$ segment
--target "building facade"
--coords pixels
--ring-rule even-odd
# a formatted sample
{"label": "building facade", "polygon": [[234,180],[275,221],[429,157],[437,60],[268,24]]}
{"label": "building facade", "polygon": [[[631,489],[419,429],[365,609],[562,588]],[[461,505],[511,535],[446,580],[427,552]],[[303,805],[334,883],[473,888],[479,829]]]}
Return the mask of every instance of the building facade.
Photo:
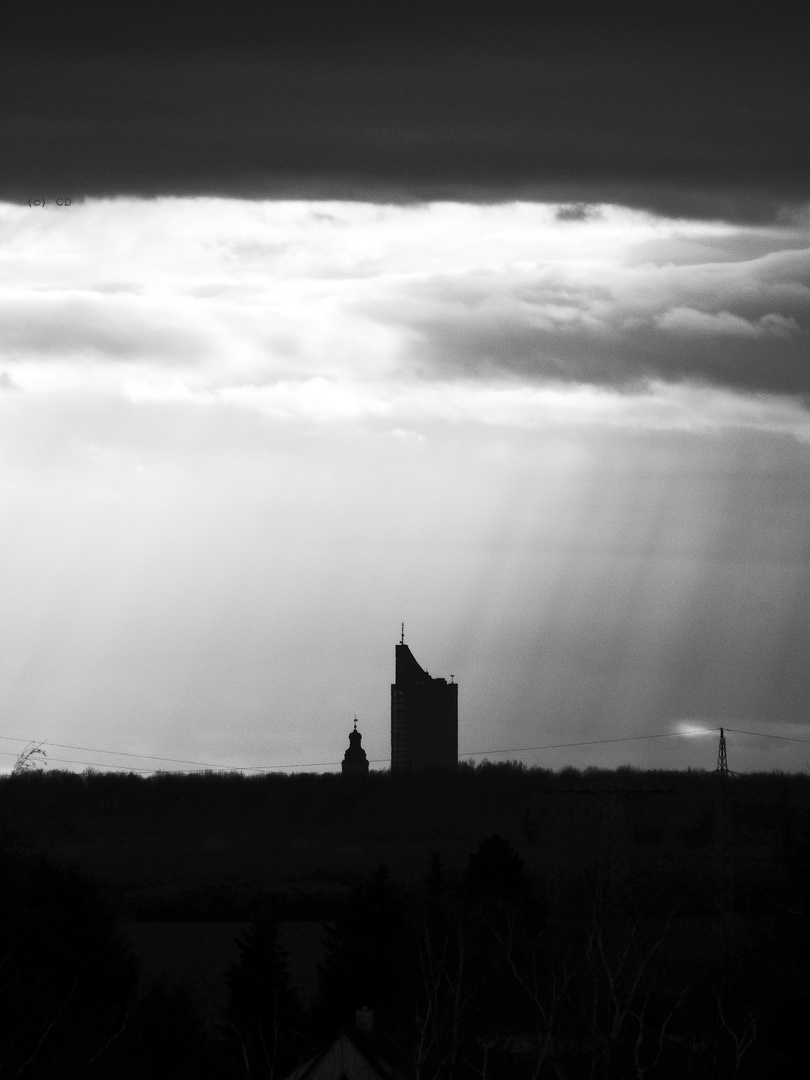
{"label": "building facade", "polygon": [[458,686],[455,682],[433,677],[421,668],[404,641],[404,637],[395,649],[395,682],[391,687],[391,768],[395,773],[430,768],[456,768],[458,757]]}

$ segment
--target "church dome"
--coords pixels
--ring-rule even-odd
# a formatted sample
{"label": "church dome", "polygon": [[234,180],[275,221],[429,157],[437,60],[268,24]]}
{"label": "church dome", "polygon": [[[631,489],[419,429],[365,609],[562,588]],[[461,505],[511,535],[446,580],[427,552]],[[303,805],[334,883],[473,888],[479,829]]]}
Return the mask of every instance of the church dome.
{"label": "church dome", "polygon": [[349,747],[345,752],[341,768],[344,775],[364,775],[368,773],[369,765],[366,754],[361,745],[362,736],[357,729],[357,721],[355,717],[354,728],[349,734]]}

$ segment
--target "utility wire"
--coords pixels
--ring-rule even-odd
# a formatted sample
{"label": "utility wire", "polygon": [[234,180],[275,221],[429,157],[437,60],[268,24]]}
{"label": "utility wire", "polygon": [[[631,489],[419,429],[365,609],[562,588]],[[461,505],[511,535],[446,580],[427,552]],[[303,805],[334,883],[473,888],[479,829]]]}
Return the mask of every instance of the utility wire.
{"label": "utility wire", "polygon": [[724,731],[729,732],[750,735],[757,737],[775,739],[782,741],[790,741],[804,743],[810,743],[810,739],[806,739],[795,737],[782,736],[768,733],[746,731],[741,729],[735,729],[724,726]]}
{"label": "utility wire", "polygon": [[[150,774],[156,771],[153,769],[146,769],[138,768],[126,765],[119,765],[111,763],[96,763],[73,759],[66,759],[49,756],[47,758],[47,762],[69,763],[80,764],[107,769],[119,769],[137,773]],[[19,756],[13,752],[5,751],[0,751],[3,756],[11,756],[15,758]]]}
{"label": "utility wire", "polygon": [[[340,761],[305,763],[294,763],[266,766],[238,766],[209,763],[192,760],[87,747],[73,744],[60,744],[44,741],[44,745],[62,749],[69,749],[113,756],[122,756],[143,760],[151,760],[198,766],[203,769],[241,772],[256,771],[265,772],[273,769],[312,768],[340,765]],[[695,732],[668,732],[664,733],[619,737],[525,747],[519,747],[463,752],[459,754],[460,758],[535,751],[674,737],[684,737]],[[94,767],[124,769],[134,772],[148,773],[156,770],[134,768],[124,765],[49,757],[49,760],[64,763],[82,764]],[[4,735],[0,735],[0,739],[29,744],[32,740]],[[387,758],[368,759],[370,764],[389,762]],[[18,756],[14,752],[0,751],[5,756]],[[702,729],[708,732],[720,729]]]}
{"label": "utility wire", "polygon": [[[330,767],[340,765],[341,761],[328,761],[252,766],[236,766],[185,759],[96,748],[72,744],[56,744],[43,739],[42,744],[50,747],[88,752],[112,756],[122,756],[143,761],[156,761],[195,766],[199,769],[239,772],[266,772],[274,770]],[[507,748],[492,748],[485,750],[460,752],[459,758],[529,752],[610,744],[666,738],[675,738],[693,736],[701,732],[710,733],[717,732],[720,728],[704,728],[699,731],[659,733]],[[117,769],[146,774],[157,771],[127,765],[88,761],[81,759],[66,759],[48,756],[48,761],[110,769]],[[805,739],[724,727],[727,732],[792,742],[810,743],[810,739]],[[34,740],[0,734],[0,739],[28,744]],[[368,759],[370,764],[381,764],[390,761],[386,758]],[[0,751],[0,755],[16,757],[20,756],[12,751]]]}
{"label": "utility wire", "polygon": [[[630,736],[554,744],[548,744],[532,747],[522,747],[506,749],[498,749],[460,753],[459,757],[468,757],[504,753],[522,752],[593,745],[674,737],[682,737],[694,735],[694,731],[687,732],[671,732],[655,734]],[[700,730],[710,732],[719,729],[702,729]]]}
{"label": "utility wire", "polygon": [[[197,765],[204,768],[227,769],[238,769],[242,772],[242,767],[222,765],[218,765],[191,760],[128,752],[110,750],[70,744],[58,744],[47,741],[47,745],[61,749],[69,749],[116,756],[124,756],[144,760],[151,760],[166,761],[181,764]],[[33,741],[10,736],[0,735],[0,739],[27,743]],[[245,767],[245,769],[263,769],[263,766]]]}

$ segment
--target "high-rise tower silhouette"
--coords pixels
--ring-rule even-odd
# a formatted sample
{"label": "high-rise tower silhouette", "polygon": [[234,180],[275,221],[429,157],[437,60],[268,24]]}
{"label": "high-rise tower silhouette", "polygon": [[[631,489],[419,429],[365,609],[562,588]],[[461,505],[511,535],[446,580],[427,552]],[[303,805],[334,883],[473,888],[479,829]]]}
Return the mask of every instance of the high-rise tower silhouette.
{"label": "high-rise tower silhouette", "polygon": [[399,772],[430,768],[456,768],[458,757],[458,685],[454,682],[432,677],[418,664],[404,640],[404,627],[401,640],[395,649],[395,682],[391,687],[391,770]]}

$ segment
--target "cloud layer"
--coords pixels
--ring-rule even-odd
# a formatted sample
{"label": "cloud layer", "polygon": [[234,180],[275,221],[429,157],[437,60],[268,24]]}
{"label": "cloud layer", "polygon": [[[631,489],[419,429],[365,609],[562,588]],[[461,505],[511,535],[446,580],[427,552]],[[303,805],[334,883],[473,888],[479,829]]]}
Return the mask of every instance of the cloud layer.
{"label": "cloud layer", "polygon": [[511,375],[530,381],[555,381],[635,388],[652,381],[709,383],[745,390],[807,395],[810,385],[807,357],[810,349],[810,251],[778,252],[742,262],[708,262],[676,266],[652,262],[642,265],[562,268],[539,265],[532,270],[496,276],[480,271],[462,279],[445,277],[416,283],[391,302],[390,309],[414,335],[413,362],[420,370],[480,376]]}
{"label": "cloud layer", "polygon": [[309,401],[312,414],[396,416],[435,408],[440,385],[456,385],[459,404],[479,392],[485,419],[488,400],[514,401],[525,421],[531,388],[590,387],[649,395],[651,388],[704,386],[739,394],[768,394],[803,402],[810,391],[810,226],[753,227],[670,220],[620,208],[529,204],[392,206],[363,204],[121,199],[34,210],[7,206],[2,219],[3,250],[0,265],[0,344],[8,377],[22,388],[91,377],[144,398],[222,400],[284,410]]}

